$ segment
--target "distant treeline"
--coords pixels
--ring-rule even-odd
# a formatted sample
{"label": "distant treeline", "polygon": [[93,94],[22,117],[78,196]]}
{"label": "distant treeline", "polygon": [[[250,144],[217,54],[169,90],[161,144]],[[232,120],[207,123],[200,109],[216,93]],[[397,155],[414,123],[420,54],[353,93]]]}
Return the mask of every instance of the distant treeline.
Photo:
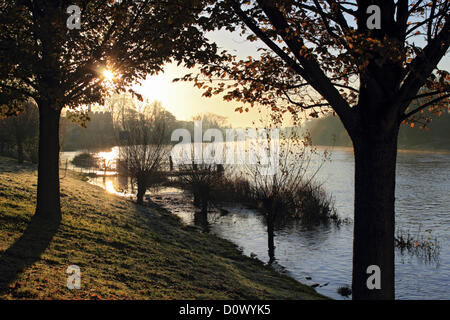
{"label": "distant treeline", "polygon": [[[411,128],[410,126],[402,125],[399,134],[398,145],[400,149],[435,150],[450,150],[450,114],[446,112],[438,118],[434,118],[432,122],[428,124],[428,131],[417,127]],[[305,127],[311,132],[312,142],[316,145],[325,145],[329,146],[333,145],[351,147],[352,145],[351,140],[338,117],[330,115],[319,119],[310,120]]]}
{"label": "distant treeline", "polygon": [[[114,95],[102,106],[97,106],[96,110],[87,110],[83,112],[78,111],[72,112],[68,109],[62,116],[60,122],[60,137],[61,151],[89,150],[106,149],[120,144],[120,134],[124,134],[118,129],[124,120],[138,117],[147,112],[151,113],[154,124],[149,124],[155,128],[164,128],[164,144],[178,143],[178,141],[171,142],[171,134],[176,129],[187,129],[193,138],[194,120],[202,120],[203,131],[212,128],[225,129],[230,127],[225,117],[211,113],[202,114],[195,116],[189,121],[178,120],[174,115],[162,106],[159,101],[139,103],[131,97],[126,95]],[[0,118],[0,155],[17,158],[19,163],[26,161],[37,163],[38,157],[39,113],[36,104],[30,100],[21,105],[17,115],[6,118]],[[160,126],[161,122],[165,125]]]}
{"label": "distant treeline", "polygon": [[73,122],[67,117],[62,117],[60,125],[61,138],[60,139],[61,147],[62,151],[72,151],[82,149],[87,149],[87,150],[99,148],[107,148],[115,146],[114,130],[111,112],[88,112],[87,115],[90,120],[85,123],[86,127],[83,127],[78,124]]}
{"label": "distant treeline", "polygon": [[[125,101],[125,105],[122,109],[122,105],[111,107],[106,106],[103,111],[99,111],[95,112],[89,111],[85,114],[89,120],[84,123],[85,127],[81,126],[77,123],[70,120],[69,117],[63,117],[61,123],[61,141],[62,151],[87,150],[109,148],[119,144],[119,136],[120,132],[117,131],[117,126],[123,119],[131,116],[135,116],[136,108],[132,101]],[[171,137],[172,132],[177,129],[187,129],[193,138],[194,126],[194,120],[201,120],[203,131],[209,128],[215,128],[224,129],[230,127],[225,117],[211,113],[207,113],[195,116],[189,121],[183,121],[178,119],[158,102],[154,102],[149,105],[147,109],[154,113],[154,121],[159,123],[164,122],[164,142],[167,144],[173,143]]]}

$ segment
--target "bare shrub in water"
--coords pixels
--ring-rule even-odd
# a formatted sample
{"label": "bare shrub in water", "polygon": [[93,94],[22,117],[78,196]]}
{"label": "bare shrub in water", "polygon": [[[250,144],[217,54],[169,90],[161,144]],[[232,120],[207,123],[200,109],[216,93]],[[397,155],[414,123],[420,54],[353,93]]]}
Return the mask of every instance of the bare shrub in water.
{"label": "bare shrub in water", "polygon": [[438,241],[436,237],[432,237],[430,229],[422,231],[420,225],[418,231],[413,235],[408,229],[408,231],[398,228],[394,239],[395,241],[395,247],[399,250],[401,254],[407,253],[413,256],[415,256],[422,261],[426,263],[439,263],[440,246]]}
{"label": "bare shrub in water", "polygon": [[[220,200],[227,202],[239,202],[262,209],[275,220],[280,219],[299,219],[306,224],[315,224],[328,221],[332,219],[338,221],[338,219],[332,198],[325,191],[314,179],[320,169],[329,156],[326,150],[322,156],[316,149],[311,146],[309,134],[301,137],[293,134],[286,138],[282,137],[280,145],[280,157],[278,171],[272,175],[267,175],[261,167],[248,165],[243,171],[236,174],[227,172],[226,177],[221,180],[222,185],[217,190],[220,194]],[[313,155],[317,156],[315,161]]]}
{"label": "bare shrub in water", "polygon": [[331,196],[326,193],[321,186],[310,182],[310,183],[295,190],[294,200],[296,205],[293,214],[294,218],[299,218],[304,224],[313,225],[311,224],[325,223],[331,220],[339,221]]}
{"label": "bare shrub in water", "polygon": [[178,183],[186,189],[190,190],[194,197],[194,203],[196,206],[201,208],[202,213],[206,214],[210,203],[215,196],[218,186],[221,185],[220,181],[223,176],[223,172],[217,169],[217,164],[194,164],[185,164],[179,165],[180,174],[178,177]]}
{"label": "bare shrub in water", "polygon": [[121,147],[119,156],[121,165],[121,171],[126,173],[131,179],[132,183],[137,185],[137,204],[143,204],[144,196],[146,192],[149,188],[158,184],[165,180],[161,172],[163,162],[168,156],[168,150],[164,144],[164,140],[166,129],[166,122],[159,116],[157,108],[153,105],[146,105],[139,111],[133,109],[127,110],[127,113],[122,115],[115,124],[119,135]]}
{"label": "bare shrub in water", "polygon": [[95,156],[90,153],[85,152],[77,155],[73,158],[71,162],[75,165],[79,167],[88,168],[98,168],[99,166],[98,160]]}
{"label": "bare shrub in water", "polygon": [[[243,199],[256,205],[264,215],[267,224],[268,240],[270,263],[274,261],[274,228],[277,221],[293,218],[298,218],[307,223],[316,223],[337,217],[331,200],[320,187],[313,181],[323,164],[328,158],[328,154],[325,150],[322,157],[311,144],[310,135],[299,136],[295,132],[281,137],[276,142],[279,146],[279,156],[276,160],[276,170],[269,175],[261,159],[257,159],[256,164],[246,166],[242,175],[229,178],[224,184],[226,189],[237,199]],[[271,137],[267,135],[267,149],[273,147]],[[248,180],[241,178],[248,176]]]}

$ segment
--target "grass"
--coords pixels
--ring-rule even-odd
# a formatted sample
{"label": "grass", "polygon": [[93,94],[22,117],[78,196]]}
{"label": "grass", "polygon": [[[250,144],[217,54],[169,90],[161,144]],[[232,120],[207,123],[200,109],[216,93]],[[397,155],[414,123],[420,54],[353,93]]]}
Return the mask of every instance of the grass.
{"label": "grass", "polygon": [[[103,189],[91,185],[84,181],[75,173],[68,173],[61,181],[62,222],[49,235],[45,241],[39,236],[48,232],[41,224],[31,223],[34,211],[37,173],[34,166],[17,166],[14,160],[0,157],[0,284],[4,283],[0,294],[0,299],[325,299],[312,289],[287,276],[277,273],[259,261],[245,256],[232,243],[209,234],[205,234],[183,225],[177,217],[162,209],[137,206],[128,200],[106,193]],[[81,290],[69,290],[66,286],[67,277],[66,270],[69,265],[78,265],[81,269]]]}

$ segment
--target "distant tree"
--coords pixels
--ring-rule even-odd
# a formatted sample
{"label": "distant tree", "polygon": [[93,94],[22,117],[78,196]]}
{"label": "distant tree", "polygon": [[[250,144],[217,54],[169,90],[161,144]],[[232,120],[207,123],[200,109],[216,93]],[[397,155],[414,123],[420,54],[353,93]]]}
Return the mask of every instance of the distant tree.
{"label": "distant tree", "polygon": [[0,127],[3,135],[2,140],[8,141],[8,144],[16,150],[17,159],[19,164],[22,164],[26,158],[34,163],[36,163],[37,148],[36,143],[38,135],[38,111],[36,105],[31,101],[27,101],[22,103],[21,103],[20,109],[17,115],[10,116],[9,118],[0,119]]}
{"label": "distant tree", "polygon": [[[437,69],[438,64],[448,51],[450,39],[450,2],[446,0],[411,1],[403,0],[373,0],[369,1],[267,0],[224,0],[207,7],[201,21],[207,31],[223,28],[246,35],[249,41],[258,41],[259,55],[241,59],[225,52],[212,58],[200,68],[200,74],[184,76],[184,80],[195,81],[196,86],[203,89],[205,97],[223,93],[224,99],[253,105],[257,104],[271,108],[275,121],[282,121],[283,113],[290,112],[298,121],[304,116],[317,117],[324,108],[337,114],[352,140],[355,158],[355,187],[353,281],[353,299],[394,299],[394,282],[395,176],[398,131],[401,123],[413,125],[421,111],[431,107],[436,115],[448,108],[450,79],[448,71]],[[381,289],[370,290],[367,286],[367,268],[375,264],[381,268]],[[420,106],[415,107],[410,103],[420,98],[427,98]],[[421,95],[418,91],[425,86],[430,91]],[[243,106],[235,109],[240,112],[245,110]]]}
{"label": "distant tree", "polygon": [[165,131],[164,139],[164,143],[170,143],[171,139],[171,134],[174,130],[178,128],[178,122],[176,118],[171,112],[166,109],[165,109],[160,101],[154,101],[152,104],[152,108],[155,118],[155,122],[164,122],[166,130]]}
{"label": "distant tree", "polygon": [[308,128],[311,133],[312,142],[316,145],[322,145],[333,146],[331,145],[351,147],[351,140],[341,122],[337,117],[330,113],[317,119],[313,119],[307,122],[305,126]]}
{"label": "distant tree", "polygon": [[225,128],[229,127],[228,121],[226,117],[209,112],[201,114],[199,114],[191,118],[195,121],[202,121],[202,128],[206,130],[210,128],[216,128],[218,129]]}
{"label": "distant tree", "polygon": [[110,112],[113,120],[113,124],[117,127],[120,123],[125,122],[126,117],[132,117],[135,115],[137,106],[136,100],[131,94],[127,93],[116,93],[109,96],[105,101],[105,106],[109,113]]}
{"label": "distant tree", "polygon": [[[155,1],[137,0],[107,1],[79,0],[33,1],[13,0],[0,2],[0,106],[3,114],[14,114],[14,110],[9,109],[13,100],[23,101],[31,97],[38,104],[40,121],[39,142],[39,159],[36,213],[60,220],[59,163],[59,123],[61,111],[64,107],[75,109],[83,105],[101,103],[107,91],[123,91],[136,81],[162,70],[163,64],[173,58],[190,66],[205,53],[190,54],[192,49],[201,47],[207,51],[216,47],[203,43],[203,34],[194,27],[201,11],[196,0]],[[69,16],[66,9],[75,4],[81,9],[81,29],[67,27]]]}
{"label": "distant tree", "polygon": [[7,153],[7,149],[9,149],[10,142],[11,138],[9,134],[8,136],[7,126],[3,125],[6,123],[3,121],[2,120],[4,119],[0,119],[0,155],[6,155]]}

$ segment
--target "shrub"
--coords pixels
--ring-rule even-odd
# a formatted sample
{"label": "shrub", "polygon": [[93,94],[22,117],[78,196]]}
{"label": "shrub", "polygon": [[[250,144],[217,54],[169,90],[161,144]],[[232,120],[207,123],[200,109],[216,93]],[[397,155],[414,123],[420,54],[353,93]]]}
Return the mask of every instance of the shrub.
{"label": "shrub", "polygon": [[90,168],[94,167],[98,167],[98,160],[96,157],[89,153],[82,153],[80,154],[75,156],[71,162],[75,165],[79,167]]}
{"label": "shrub", "polygon": [[346,286],[342,286],[337,289],[337,293],[341,295],[342,296],[347,297],[351,295],[352,293],[352,291],[350,287]]}
{"label": "shrub", "polygon": [[422,232],[420,226],[415,235],[411,235],[410,231],[406,231],[398,228],[394,239],[395,241],[395,247],[400,250],[400,254],[406,253],[415,256],[421,260],[426,263],[437,263],[439,260],[440,250],[440,246],[438,241],[436,237],[433,238],[431,234],[431,230],[429,229]]}
{"label": "shrub", "polygon": [[336,212],[332,198],[325,191],[322,187],[309,184],[308,185],[300,186],[296,190],[292,190],[293,194],[289,196],[294,198],[295,206],[294,217],[299,219],[306,224],[313,224],[324,223],[333,220],[338,221],[339,219]]}

